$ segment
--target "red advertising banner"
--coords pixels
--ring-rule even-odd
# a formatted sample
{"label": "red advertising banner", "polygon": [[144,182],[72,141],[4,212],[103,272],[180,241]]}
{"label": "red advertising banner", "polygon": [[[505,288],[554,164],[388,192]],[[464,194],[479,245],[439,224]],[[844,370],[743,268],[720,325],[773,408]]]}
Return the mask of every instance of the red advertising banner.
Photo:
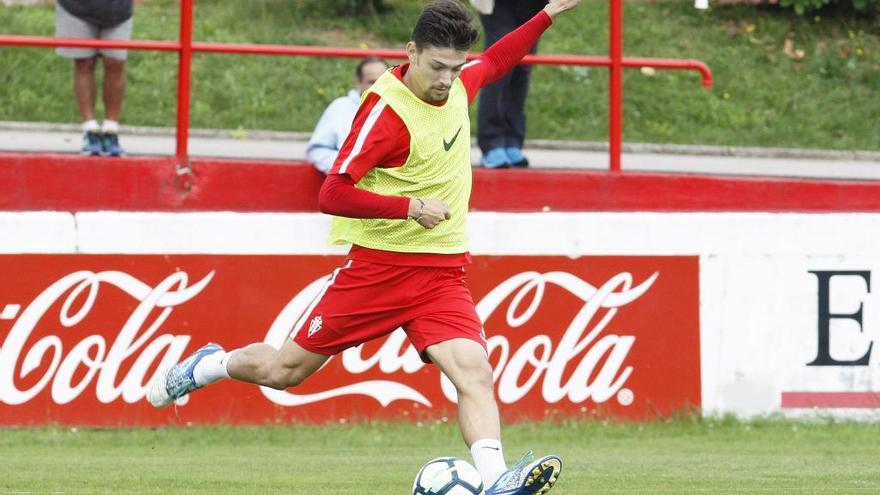
{"label": "red advertising banner", "polygon": [[[227,380],[191,394],[174,407],[156,411],[143,400],[157,369],[178,361],[210,340],[232,349],[257,341],[279,346],[320,289],[325,279],[344,259],[330,256],[200,255],[2,255],[0,265],[0,425],[101,425],[252,424],[379,419],[418,421],[455,416],[455,390],[434,366],[423,364],[401,330],[338,355],[302,385],[282,392]],[[543,256],[476,256],[468,271],[469,283],[486,331],[500,408],[506,420],[599,416],[650,419],[700,404],[699,263],[697,256],[616,256],[572,258]]]}

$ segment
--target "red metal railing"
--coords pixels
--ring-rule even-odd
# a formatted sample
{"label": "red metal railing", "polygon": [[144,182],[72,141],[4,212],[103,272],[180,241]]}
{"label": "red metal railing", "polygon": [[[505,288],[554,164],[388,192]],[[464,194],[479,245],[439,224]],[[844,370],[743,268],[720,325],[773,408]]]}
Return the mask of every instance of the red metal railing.
{"label": "red metal railing", "polygon": [[[405,50],[339,48],[284,45],[215,43],[192,42],[193,0],[181,0],[180,41],[119,41],[46,37],[15,35],[0,35],[0,46],[68,47],[115,48],[138,50],[165,51],[177,51],[179,57],[176,141],[176,158],[179,169],[189,169],[188,140],[190,113],[191,79],[191,61],[193,52],[211,53],[360,58],[370,55],[375,55],[390,59],[406,59]],[[623,81],[622,69],[648,67],[660,69],[694,70],[701,74],[703,87],[712,87],[712,75],[707,65],[700,60],[623,57],[623,0],[612,0],[609,15],[609,56],[543,55],[530,55],[524,58],[523,63],[547,65],[599,66],[609,68],[609,169],[613,172],[620,172],[621,165]],[[472,53],[468,58],[476,58],[480,53]]]}

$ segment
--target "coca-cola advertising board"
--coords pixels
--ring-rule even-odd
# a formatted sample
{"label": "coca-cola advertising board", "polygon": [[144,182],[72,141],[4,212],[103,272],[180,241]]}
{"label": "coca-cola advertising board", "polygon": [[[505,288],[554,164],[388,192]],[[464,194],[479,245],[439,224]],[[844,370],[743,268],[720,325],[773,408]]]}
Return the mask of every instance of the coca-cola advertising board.
{"label": "coca-cola advertising board", "polygon": [[[227,380],[191,394],[169,409],[155,410],[143,399],[157,370],[180,360],[205,343],[218,342],[230,350],[257,341],[279,346],[344,257],[323,255],[106,255],[0,255],[0,425],[66,424],[71,425],[253,424],[376,419],[419,421],[455,415],[455,390],[434,366],[423,364],[401,330],[338,355],[300,386],[282,391]],[[699,258],[695,256],[477,256],[467,269],[469,284],[486,331],[499,404],[506,420],[604,416],[644,419],[664,416],[701,403],[699,305]]]}

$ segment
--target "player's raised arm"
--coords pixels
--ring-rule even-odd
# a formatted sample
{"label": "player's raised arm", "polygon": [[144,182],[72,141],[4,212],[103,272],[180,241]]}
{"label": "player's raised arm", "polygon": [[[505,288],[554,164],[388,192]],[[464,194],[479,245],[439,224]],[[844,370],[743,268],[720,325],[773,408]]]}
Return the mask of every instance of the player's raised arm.
{"label": "player's raised arm", "polygon": [[473,101],[479,89],[498,80],[519,63],[528,53],[541,36],[552,24],[555,17],[561,13],[576,8],[582,0],[557,0],[549,3],[531,19],[506,35],[486,49],[476,64],[468,64],[462,74],[462,80],[468,91],[469,101]]}

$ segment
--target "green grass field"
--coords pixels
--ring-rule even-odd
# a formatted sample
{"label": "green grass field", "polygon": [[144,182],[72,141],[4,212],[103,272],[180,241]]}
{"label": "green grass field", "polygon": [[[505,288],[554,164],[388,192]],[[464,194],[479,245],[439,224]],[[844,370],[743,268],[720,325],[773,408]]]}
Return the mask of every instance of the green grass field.
{"label": "green grass field", "polygon": [[[417,425],[364,424],[351,426],[301,427],[80,430],[59,427],[46,429],[8,429],[0,431],[0,494],[272,494],[276,493],[408,495],[411,481],[421,464],[434,456],[453,455],[471,460],[453,424]],[[598,422],[517,425],[505,429],[505,449],[510,463],[525,449],[558,452],[567,464],[553,494],[633,495],[638,494],[743,494],[840,495],[880,493],[880,425],[830,422],[810,423],[766,420],[744,423],[731,420],[680,420],[640,424],[618,424]]]}
{"label": "green grass field", "polygon": [[[632,56],[703,59],[714,71],[715,87],[701,90],[699,76],[689,71],[658,71],[652,75],[635,70],[625,70],[624,139],[629,142],[764,146],[879,150],[880,134],[872,123],[880,122],[880,21],[846,14],[798,16],[784,8],[713,4],[707,12],[694,10],[692,0],[633,0],[625,2],[625,55]],[[192,126],[197,128],[311,131],[327,103],[347,90],[353,78],[353,60],[200,54],[193,59]],[[354,17],[343,14],[350,2],[318,0],[225,0],[221,2],[195,2],[195,39],[203,41],[402,48],[424,2],[420,0],[386,0],[393,10],[381,16]],[[528,106],[530,138],[601,141],[607,139],[607,69],[601,68],[541,66],[535,70]],[[78,122],[71,86],[72,65],[45,48],[3,48],[0,57],[0,120]],[[129,84],[122,121],[129,125],[174,126],[176,62],[172,53],[132,52],[128,65]],[[607,1],[589,0],[576,11],[561,18],[540,41],[541,53],[608,55]],[[137,4],[135,39],[178,39],[178,5],[172,0],[146,0]],[[51,3],[37,7],[0,7],[0,33],[53,35],[54,11]]]}

